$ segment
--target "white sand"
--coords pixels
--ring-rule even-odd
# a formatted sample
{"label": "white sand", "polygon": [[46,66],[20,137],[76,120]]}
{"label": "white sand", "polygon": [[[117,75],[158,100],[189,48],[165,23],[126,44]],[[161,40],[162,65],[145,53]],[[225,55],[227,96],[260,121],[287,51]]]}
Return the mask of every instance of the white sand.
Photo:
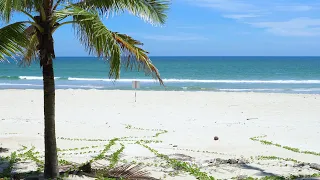
{"label": "white sand", "polygon": [[[154,129],[165,129],[169,132],[153,139],[162,140],[164,143],[147,144],[161,153],[169,155],[176,154],[182,154],[190,156],[192,162],[202,167],[201,170],[217,178],[228,178],[244,175],[255,177],[260,177],[268,175],[311,174],[320,172],[305,166],[296,168],[294,162],[273,160],[257,160],[256,157],[261,155],[295,159],[306,163],[320,163],[320,156],[298,153],[274,146],[267,146],[249,139],[255,136],[267,136],[262,139],[283,145],[310,151],[320,152],[320,95],[277,94],[257,93],[184,92],[158,92],[138,91],[136,104],[134,100],[134,91],[67,90],[57,90],[56,97],[56,127],[57,137],[74,138],[110,139],[115,137],[138,136],[141,140],[145,136],[152,136],[157,132],[131,129],[126,129],[124,125],[129,124],[135,127]],[[42,90],[0,90],[0,147],[9,148],[10,152],[20,149],[22,145],[29,147],[35,146],[37,151],[43,152],[43,103]],[[147,168],[155,176],[159,178],[172,169],[153,167],[165,162],[143,147],[123,141],[126,147],[120,159],[154,164]],[[106,142],[72,141],[58,139],[58,147],[62,149],[98,145],[102,147]],[[62,158],[76,162],[83,162],[98,154],[93,152],[85,154],[69,155],[78,151],[68,151]],[[216,166],[209,163],[209,161],[214,162],[218,158],[224,159],[239,158],[249,161],[247,165],[237,165],[223,164]],[[182,173],[174,177],[167,176],[167,179],[196,179],[186,173]],[[118,149],[121,145],[117,144],[108,154]],[[218,141],[213,140],[214,136],[220,137]],[[1,157],[10,153],[0,153]],[[201,151],[208,151],[217,153],[205,153]],[[175,149],[173,145],[179,146]]]}

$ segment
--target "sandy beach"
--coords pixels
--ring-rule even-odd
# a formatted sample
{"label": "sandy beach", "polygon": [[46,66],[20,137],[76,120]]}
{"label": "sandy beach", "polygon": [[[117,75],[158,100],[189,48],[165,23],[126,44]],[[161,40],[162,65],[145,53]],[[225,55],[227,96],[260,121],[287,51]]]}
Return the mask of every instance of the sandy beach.
{"label": "sandy beach", "polygon": [[[126,163],[143,163],[155,178],[178,179],[197,179],[187,172],[170,167],[166,160],[158,157],[143,145],[147,146],[169,157],[191,164],[196,164],[202,172],[219,179],[230,179],[234,177],[250,176],[257,178],[265,176],[311,175],[320,172],[310,167],[312,163],[320,163],[320,95],[290,94],[214,92],[137,91],[137,102],[134,102],[134,91],[71,90],[56,90],[56,128],[60,158],[71,162],[82,163],[96,156],[112,138],[121,138],[105,155],[110,155],[121,147],[120,142],[125,147],[120,157],[119,164]],[[39,159],[43,161],[43,92],[39,90],[0,90],[0,147],[8,148],[8,152],[0,153],[1,158],[26,146],[27,150],[35,146],[34,150],[39,152]],[[26,159],[27,163],[19,163],[14,167],[19,171],[37,170],[35,162]],[[107,160],[100,160],[95,165],[108,164]],[[149,140],[138,144],[134,143],[141,140]],[[214,136],[220,137],[216,142]]]}

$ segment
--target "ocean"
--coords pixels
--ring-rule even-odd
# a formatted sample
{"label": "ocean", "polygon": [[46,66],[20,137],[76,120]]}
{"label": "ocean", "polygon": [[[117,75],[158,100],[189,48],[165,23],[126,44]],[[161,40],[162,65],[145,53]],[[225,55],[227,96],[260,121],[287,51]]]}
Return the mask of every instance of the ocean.
{"label": "ocean", "polygon": [[[122,70],[121,75],[121,79],[117,80],[109,79],[108,74],[108,63],[93,57],[62,57],[54,59],[54,64],[57,89],[111,89],[132,90],[132,80],[140,80],[140,90],[194,91],[215,91],[248,92],[264,92],[287,93],[303,93],[320,94],[320,57],[150,57],[159,70],[166,86],[160,86],[159,83],[149,77],[144,76],[144,72],[130,71]],[[34,63],[29,67],[23,67],[14,62],[9,63],[0,63],[0,89],[42,89],[42,83],[41,70],[38,63]]]}

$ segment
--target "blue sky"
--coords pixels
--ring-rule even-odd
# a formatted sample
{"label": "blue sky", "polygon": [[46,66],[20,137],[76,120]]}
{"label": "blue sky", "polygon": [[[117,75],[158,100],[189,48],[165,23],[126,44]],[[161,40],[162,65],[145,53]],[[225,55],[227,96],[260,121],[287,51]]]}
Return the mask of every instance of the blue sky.
{"label": "blue sky", "polygon": [[[168,16],[167,23],[161,27],[155,27],[136,17],[126,14],[117,15],[106,20],[105,23],[111,30],[128,34],[144,43],[144,48],[153,56],[251,56],[320,56],[320,0],[172,0]],[[55,44],[57,56],[88,56],[84,49],[75,37],[71,26],[66,26],[55,33]]]}

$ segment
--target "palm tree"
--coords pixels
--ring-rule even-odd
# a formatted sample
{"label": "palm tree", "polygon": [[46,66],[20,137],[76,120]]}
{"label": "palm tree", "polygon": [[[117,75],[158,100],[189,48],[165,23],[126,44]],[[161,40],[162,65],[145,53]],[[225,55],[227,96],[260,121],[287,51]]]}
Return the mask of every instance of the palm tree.
{"label": "palm tree", "polygon": [[[0,0],[0,16],[1,20],[5,21],[8,25],[0,29],[0,61],[8,61],[9,58],[14,58],[21,57],[22,61],[28,65],[34,60],[39,60],[43,76],[44,103],[45,151],[45,168],[44,172],[45,178],[56,178],[58,175],[58,167],[55,131],[55,87],[53,61],[55,57],[53,33],[60,27],[68,24],[72,24],[75,30],[77,37],[88,52],[104,58],[108,60],[110,67],[109,76],[118,80],[122,63],[128,69],[134,68],[144,70],[147,75],[151,75],[162,84],[163,84],[158,71],[149,58],[146,51],[141,48],[142,43],[126,35],[111,31],[105,26],[101,20],[102,17],[109,17],[108,14],[117,14],[127,11],[132,14],[140,17],[144,20],[153,24],[158,25],[164,24],[166,19],[166,12],[169,4],[168,0]],[[26,21],[16,22],[10,24],[12,15],[17,12],[26,15]]]}

